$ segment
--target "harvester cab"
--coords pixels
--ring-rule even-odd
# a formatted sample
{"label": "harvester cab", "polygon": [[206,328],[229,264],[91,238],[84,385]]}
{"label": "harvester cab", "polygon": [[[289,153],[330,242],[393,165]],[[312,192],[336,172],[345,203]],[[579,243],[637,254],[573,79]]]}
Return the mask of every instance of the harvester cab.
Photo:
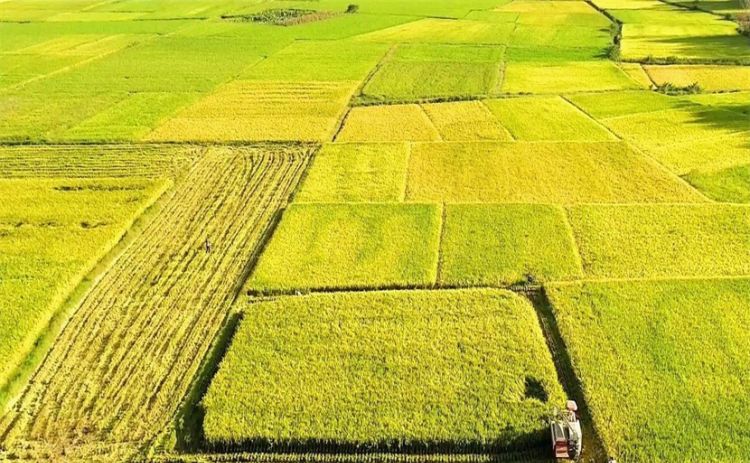
{"label": "harvester cab", "polygon": [[575,460],[579,460],[582,452],[582,433],[580,421],[577,414],[578,408],[576,402],[572,400],[567,400],[566,409],[562,411],[556,409],[550,420],[550,429],[551,433],[553,454],[556,459]]}

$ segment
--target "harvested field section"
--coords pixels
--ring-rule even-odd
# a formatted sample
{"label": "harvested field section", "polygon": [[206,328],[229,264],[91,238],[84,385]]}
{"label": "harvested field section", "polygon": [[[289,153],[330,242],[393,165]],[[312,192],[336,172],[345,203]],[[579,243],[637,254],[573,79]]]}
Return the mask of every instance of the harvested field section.
{"label": "harvested field section", "polygon": [[446,206],[446,219],[441,246],[441,272],[438,282],[449,285],[505,285],[528,281],[544,281],[576,278],[582,276],[581,264],[562,208],[558,206],[521,204],[496,205],[461,204]]}
{"label": "harvested field section", "polygon": [[410,147],[405,143],[382,143],[364,144],[345,143],[341,144],[327,144],[317,153],[305,181],[296,197],[296,202],[397,202],[403,200]]}
{"label": "harvested field section", "polygon": [[441,222],[440,206],[428,204],[355,204],[294,204],[286,210],[279,226],[248,282],[248,288],[253,291],[266,292],[319,289],[412,287],[431,285],[435,283]]}
{"label": "harvested field section", "polygon": [[336,125],[356,87],[356,82],[289,82],[267,81],[234,81],[182,111],[175,117],[170,119],[146,137],[150,141],[326,141],[332,136]]}
{"label": "harvested field section", "polygon": [[[297,150],[271,152],[263,149],[212,148],[179,184],[158,215],[128,248],[86,296],[31,382],[15,411],[2,422],[7,443],[13,448],[24,448],[25,442],[60,443],[69,449],[93,441],[101,444],[146,443],[166,427],[184,396],[203,358],[226,316],[247,270],[280,207],[284,205],[307,164],[308,154]],[[211,241],[210,252],[206,249],[206,239]]]}
{"label": "harvested field section", "polygon": [[413,146],[410,160],[406,200],[413,201],[462,203],[468,202],[545,203],[569,204],[573,203],[664,202],[704,202],[705,198],[674,176],[621,142],[593,143],[555,142],[523,143],[418,143]]}
{"label": "harvested field section", "polygon": [[731,275],[750,275],[750,214],[750,207],[727,205],[618,205],[614,206],[577,206],[569,209],[569,216],[583,261],[585,274],[592,278],[697,277]]}
{"label": "harvested field section", "polygon": [[607,283],[566,284],[547,288],[557,319],[597,427],[610,453],[622,462],[681,461],[707,461],[738,462],[747,460],[750,432],[747,426],[747,417],[750,412],[750,367],[747,361],[750,356],[750,279],[717,279],[713,280],[651,281]]}
{"label": "harvested field section", "polygon": [[549,405],[560,402],[564,397],[532,306],[522,297],[502,290],[459,290],[321,294],[245,304],[245,316],[204,400],[207,411],[204,427],[209,441],[247,447],[268,445],[304,449],[307,442],[345,449],[444,449],[487,452],[534,447],[546,441],[544,418]]}

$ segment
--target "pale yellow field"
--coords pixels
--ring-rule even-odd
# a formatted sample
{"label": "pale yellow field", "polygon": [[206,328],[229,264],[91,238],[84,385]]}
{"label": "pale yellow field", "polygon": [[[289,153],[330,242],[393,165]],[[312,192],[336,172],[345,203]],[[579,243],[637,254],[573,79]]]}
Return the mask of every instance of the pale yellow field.
{"label": "pale yellow field", "polygon": [[357,142],[410,141],[433,141],[440,140],[440,135],[421,107],[415,104],[408,105],[389,105],[362,107],[353,108],[348,115],[343,128],[336,141]]}

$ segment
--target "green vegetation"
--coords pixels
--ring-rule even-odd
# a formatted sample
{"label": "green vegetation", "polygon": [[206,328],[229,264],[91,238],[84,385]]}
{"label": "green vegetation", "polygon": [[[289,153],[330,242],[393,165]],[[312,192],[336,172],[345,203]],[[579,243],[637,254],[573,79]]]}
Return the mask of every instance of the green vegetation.
{"label": "green vegetation", "polygon": [[648,281],[621,283],[591,283],[554,286],[548,290],[560,328],[598,429],[610,453],[622,462],[665,461],[740,461],[746,458],[750,435],[743,431],[750,408],[750,386],[746,379],[750,373],[746,359],[750,354],[750,336],[746,327],[750,320],[747,303],[750,298],[750,280],[718,280]]}
{"label": "green vegetation", "polygon": [[300,202],[390,202],[402,200],[405,191],[406,173],[410,147],[404,143],[350,144],[327,144],[317,155],[305,182],[296,198]]}
{"label": "green vegetation", "polygon": [[562,208],[556,206],[521,204],[499,205],[462,205],[446,205],[445,229],[441,247],[441,271],[439,277],[440,283],[451,285],[487,285],[512,284],[521,281],[540,281],[568,279],[582,276],[581,264],[575,249],[575,245]]}
{"label": "green vegetation", "polygon": [[438,206],[415,204],[404,205],[388,204],[296,204],[287,209],[278,228],[248,282],[248,289],[265,292],[333,288],[373,288],[427,286],[435,283],[441,222],[441,210]]}
{"label": "green vegetation", "polygon": [[717,170],[694,170],[685,176],[686,180],[710,198],[716,201],[739,203],[750,203],[750,164],[746,164]]}
{"label": "green vegetation", "polygon": [[657,205],[653,206],[627,205],[610,206],[577,206],[569,209],[570,222],[574,230],[586,275],[593,278],[629,278],[746,275],[750,274],[750,260],[738,257],[750,254],[750,208],[745,206],[725,205]]}
{"label": "green vegetation", "polygon": [[0,197],[13,199],[0,205],[0,325],[4,329],[0,341],[0,387],[5,386],[14,370],[23,360],[63,302],[100,259],[119,241],[136,218],[161,195],[168,185],[163,181],[131,179],[2,179],[0,183]]}
{"label": "green vegetation", "polygon": [[353,448],[454,448],[505,449],[537,445],[547,440],[545,418],[549,405],[564,399],[533,308],[525,300],[509,292],[496,290],[462,290],[324,294],[245,304],[243,320],[203,402],[206,409],[205,434],[211,442],[239,445],[266,442],[272,445],[306,448],[308,442]]}
{"label": "green vegetation", "polygon": [[409,166],[406,198],[411,201],[461,202],[550,203],[564,204],[601,202],[606,203],[629,202],[700,202],[704,199],[678,179],[647,159],[634,152],[625,144],[616,142],[600,143],[485,143],[421,143],[413,145]]}

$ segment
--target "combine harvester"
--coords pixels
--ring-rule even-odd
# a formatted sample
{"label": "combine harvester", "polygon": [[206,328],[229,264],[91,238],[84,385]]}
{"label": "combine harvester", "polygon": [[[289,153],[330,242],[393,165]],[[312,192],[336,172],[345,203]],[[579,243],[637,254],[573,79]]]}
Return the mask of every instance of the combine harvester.
{"label": "combine harvester", "polygon": [[550,419],[550,427],[551,433],[553,454],[556,459],[579,460],[582,453],[582,433],[581,424],[577,414],[578,408],[576,402],[572,400],[568,400],[564,411],[560,411],[556,409],[553,415]]}

